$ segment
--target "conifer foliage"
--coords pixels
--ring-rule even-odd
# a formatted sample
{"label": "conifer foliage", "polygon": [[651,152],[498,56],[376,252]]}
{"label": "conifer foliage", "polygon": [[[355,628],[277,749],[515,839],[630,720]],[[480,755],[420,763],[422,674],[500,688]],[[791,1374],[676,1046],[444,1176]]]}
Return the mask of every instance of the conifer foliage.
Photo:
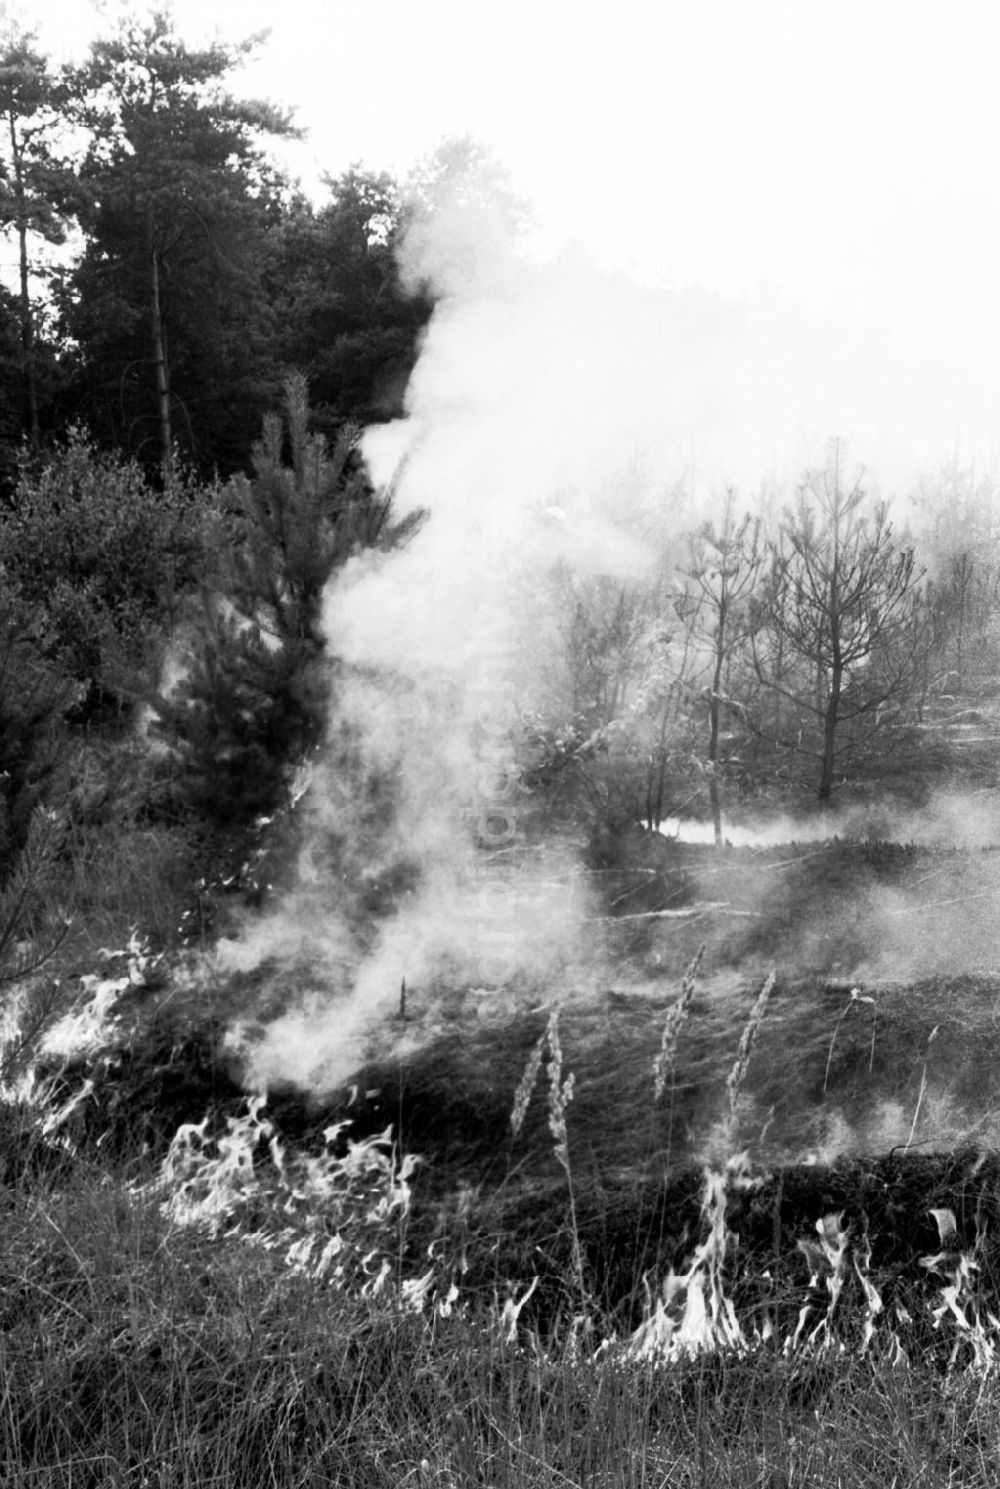
{"label": "conifer foliage", "polygon": [[284,417],[269,414],[253,454],[253,474],[233,480],[227,491],[227,524],[215,585],[205,587],[189,623],[178,666],[179,680],[157,699],[155,730],[168,747],[178,804],[205,816],[215,827],[242,827],[284,803],[293,770],[322,739],[334,666],[321,629],[323,589],[350,556],[366,547],[391,547],[409,524],[391,521],[391,492],[374,491],[358,451],[358,430],[346,426],[332,445],[310,429],[306,379],[295,375],[286,381]]}

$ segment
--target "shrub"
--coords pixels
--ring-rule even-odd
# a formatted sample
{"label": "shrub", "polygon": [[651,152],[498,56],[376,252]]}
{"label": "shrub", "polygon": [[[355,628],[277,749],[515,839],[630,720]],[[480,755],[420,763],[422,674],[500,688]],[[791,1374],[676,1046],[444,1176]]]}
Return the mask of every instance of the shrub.
{"label": "shrub", "polygon": [[121,710],[148,691],[147,679],[177,612],[179,598],[203,568],[207,544],[206,504],[198,494],[179,480],[162,492],[151,488],[138,464],[98,451],[81,429],[73,428],[64,444],[39,465],[22,465],[12,507],[0,521],[0,563],[26,602],[37,610],[45,653],[73,678],[77,686],[77,715],[86,720]]}
{"label": "shrub", "polygon": [[53,793],[63,757],[64,714],[72,699],[72,690],[65,677],[46,660],[38,636],[38,617],[26,608],[15,595],[7,594],[0,598],[0,885],[8,879],[27,843],[32,819],[39,805]]}

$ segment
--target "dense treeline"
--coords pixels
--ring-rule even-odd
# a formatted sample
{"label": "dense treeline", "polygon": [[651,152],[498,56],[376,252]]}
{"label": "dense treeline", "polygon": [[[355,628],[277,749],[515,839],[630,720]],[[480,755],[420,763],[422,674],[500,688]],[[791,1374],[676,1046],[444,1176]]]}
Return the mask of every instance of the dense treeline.
{"label": "dense treeline", "polygon": [[[289,371],[308,378],[319,424],[330,435],[344,422],[368,423],[396,415],[430,303],[400,287],[395,250],[405,219],[403,192],[389,175],[353,170],[326,181],[327,200],[314,204],[271,162],[269,148],[294,131],[287,114],[267,103],[234,97],[226,84],[254,43],[191,49],[177,37],[168,14],[125,21],[115,36],[95,43],[85,64],[56,69],[30,37],[11,35],[0,54],[0,224],[16,256],[16,283],[0,294],[0,470],[9,496],[21,449],[37,455],[73,423],[85,424],[98,446],[137,460],[159,482],[179,463],[205,480],[243,470],[265,413],[274,409]],[[54,257],[50,247],[68,242],[74,252]]]}

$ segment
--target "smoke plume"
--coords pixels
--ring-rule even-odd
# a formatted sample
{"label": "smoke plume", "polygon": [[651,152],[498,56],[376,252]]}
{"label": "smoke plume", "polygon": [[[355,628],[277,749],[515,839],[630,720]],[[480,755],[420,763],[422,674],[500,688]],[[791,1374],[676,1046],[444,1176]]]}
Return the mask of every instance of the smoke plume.
{"label": "smoke plume", "polygon": [[[415,535],[395,553],[363,553],[336,576],[325,599],[324,624],[331,654],[341,661],[328,755],[314,767],[309,809],[313,841],[336,837],[357,875],[392,907],[361,935],[306,845],[295,888],[243,938],[220,949],[223,965],[249,970],[273,961],[306,969],[263,1038],[233,1033],[257,1085],[287,1080],[326,1089],[346,1080],[375,1031],[406,998],[428,1000],[436,987],[463,988],[484,1022],[509,1017],[519,987],[553,981],[596,954],[572,843],[527,852],[520,830],[514,734],[518,713],[545,708],[559,628],[548,599],[553,573],[631,579],[651,574],[686,528],[714,513],[729,483],[765,506],[820,457],[830,433],[846,434],[859,458],[877,456],[883,485],[907,479],[901,430],[878,429],[871,420],[875,383],[891,375],[890,356],[858,373],[851,333],[804,319],[773,298],[730,300],[699,290],[653,289],[568,251],[543,263],[518,254],[499,214],[481,199],[443,209],[417,224],[404,257],[403,274],[433,288],[437,303],[407,395],[405,419],[367,434],[364,450],[376,483],[394,483],[398,515],[427,513]],[[391,823],[355,784],[358,779],[391,781]],[[342,770],[347,750],[361,773]],[[412,1038],[403,1025],[387,1041]]]}

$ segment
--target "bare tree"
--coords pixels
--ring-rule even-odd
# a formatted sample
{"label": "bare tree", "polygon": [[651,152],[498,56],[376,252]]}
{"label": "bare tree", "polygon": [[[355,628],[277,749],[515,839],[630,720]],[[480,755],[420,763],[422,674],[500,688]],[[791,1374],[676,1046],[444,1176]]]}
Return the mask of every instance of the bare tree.
{"label": "bare tree", "polygon": [[709,730],[708,747],[708,785],[716,846],[723,844],[720,768],[721,714],[728,702],[737,714],[743,712],[727,698],[726,678],[735,651],[745,643],[749,634],[749,602],[757,585],[763,559],[759,522],[748,515],[737,518],[735,491],[728,489],[720,523],[705,523],[690,537],[688,567],[682,572],[693,587],[690,595],[694,602],[693,627],[696,638],[707,648],[712,677],[707,690]]}
{"label": "bare tree", "polygon": [[[791,509],[786,511],[777,540],[771,546],[771,569],[764,607],[764,624],[755,632],[753,656],[758,681],[784,699],[793,728],[781,742],[820,760],[818,796],[824,804],[831,799],[837,769],[846,753],[858,754],[887,723],[892,707],[906,697],[913,668],[916,580],[912,549],[896,545],[885,503],[869,508],[860,473],[849,487],[843,485],[840,441],[833,441],[826,469],[808,474]],[[790,654],[795,666],[778,668],[773,662],[778,653]]]}
{"label": "bare tree", "polygon": [[690,782],[695,751],[692,699],[697,697],[692,671],[698,664],[691,620],[680,603],[670,604],[678,592],[672,564],[665,555],[654,576],[640,580],[601,575],[578,577],[563,567],[552,576],[549,599],[555,624],[545,712],[525,716],[532,757],[526,778],[550,811],[578,812],[591,823],[594,839],[611,843],[641,822],[652,832],[679,809],[676,792]]}
{"label": "bare tree", "polygon": [[560,628],[568,676],[569,702],[572,713],[589,730],[606,728],[627,708],[633,693],[641,661],[642,643],[647,624],[645,598],[637,584],[599,575],[580,581],[563,572],[561,576],[564,608]]}
{"label": "bare tree", "polygon": [[582,803],[594,822],[612,833],[635,821],[639,811],[632,799],[636,715],[643,712],[649,667],[651,600],[648,586],[606,575],[577,576],[562,566],[551,577],[550,604],[556,623],[546,711],[533,719],[536,783],[544,783],[552,806],[559,800],[564,811]]}
{"label": "bare tree", "polygon": [[921,551],[928,571],[925,597],[929,621],[929,642],[940,677],[948,692],[965,690],[971,668],[985,664],[994,671],[1000,614],[1000,565],[998,561],[997,474],[973,463],[963,468],[956,457],[925,486],[918,504],[928,515],[921,537]]}

